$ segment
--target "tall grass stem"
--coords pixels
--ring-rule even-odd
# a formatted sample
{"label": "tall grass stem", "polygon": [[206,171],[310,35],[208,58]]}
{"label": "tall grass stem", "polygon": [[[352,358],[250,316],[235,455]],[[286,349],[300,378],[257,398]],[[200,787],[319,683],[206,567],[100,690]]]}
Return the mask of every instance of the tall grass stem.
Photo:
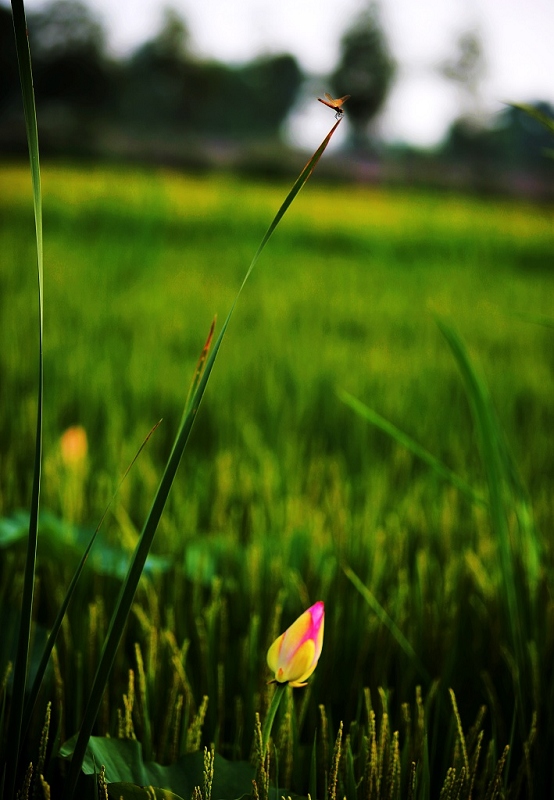
{"label": "tall grass stem", "polygon": [[32,489],[28,538],[17,646],[14,669],[14,679],[8,729],[5,772],[1,787],[2,797],[11,798],[15,795],[15,785],[17,777],[27,676],[34,590],[41,480],[43,409],[43,249],[42,226],[42,201],[37,122],[30,53],[23,0],[12,0],[12,13],[30,162],[35,225],[38,295],[38,366],[37,409]]}
{"label": "tall grass stem", "polygon": [[[104,691],[108,681],[117,651],[133,601],[137,587],[172,485],[191,432],[193,425],[223,339],[240,295],[262,252],[283,216],[312,173],[339,124],[340,119],[333,127],[303,169],[268,228],[251,262],[209,357],[205,359],[205,347],[200,357],[200,364],[205,364],[192,398],[185,403],[185,411],[161,480],[116,603],[75,746],[64,790],[66,800],[73,799],[89,739],[92,733]],[[212,341],[210,332],[207,341]],[[196,374],[192,381],[198,380]]]}

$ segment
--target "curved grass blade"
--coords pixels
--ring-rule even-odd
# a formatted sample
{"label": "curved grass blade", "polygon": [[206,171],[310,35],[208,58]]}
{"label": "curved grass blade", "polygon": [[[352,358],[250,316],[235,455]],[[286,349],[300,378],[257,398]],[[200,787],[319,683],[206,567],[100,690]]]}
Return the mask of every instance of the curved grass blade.
{"label": "curved grass blade", "polygon": [[523,112],[543,125],[550,133],[554,134],[554,119],[537,108],[530,104],[510,103],[508,105]]}
{"label": "curved grass blade", "polygon": [[377,427],[391,437],[425,463],[440,477],[450,483],[473,502],[479,505],[486,506],[486,500],[468,484],[447,466],[409,436],[362,402],[346,391],[340,389],[337,393],[343,402],[349,406],[361,417]]}
{"label": "curved grass blade", "polygon": [[345,574],[367,603],[383,625],[387,628],[398,644],[413,664],[415,668],[420,675],[426,682],[430,683],[431,679],[429,674],[410,643],[373,594],[365,585],[354,571],[347,565],[343,563],[342,568]]}
{"label": "curved grass blade", "polygon": [[244,278],[229,314],[230,317],[235,305],[242,290],[255,266],[260,255],[277,226],[291,204],[311,175],[338,126],[342,120],[340,118],[334,125],[319,147],[309,160],[297,179],[284,201],[265,234],[253,258],[249,268]]}
{"label": "curved grass blade", "polygon": [[217,318],[215,315],[208,334],[207,339],[201,354],[198,360],[192,382],[191,383],[185,405],[184,415],[187,414],[191,406],[192,401],[199,384],[212,343]]}
{"label": "curved grass blade", "polygon": [[107,514],[121,488],[122,485],[134,464],[152,435],[161,423],[161,419],[149,432],[125,472],[111,498],[84,552],[73,576],[46,643],[24,710],[22,731],[24,737],[30,723],[31,717],[48,663],[60,629],[68,607],[95,540]]}
{"label": "curved grass blade", "polygon": [[517,317],[523,321],[529,323],[539,325],[550,328],[554,328],[554,318],[549,316],[543,315],[523,313],[518,313]]}
{"label": "curved grass blade", "polygon": [[158,525],[202,399],[223,339],[240,295],[262,252],[283,216],[312,173],[340,122],[340,119],[333,127],[303,169],[268,228],[252,260],[217,339],[213,349],[206,362],[191,400],[186,403],[185,412],[162,477],[123,584],[112,616],[76,743],[64,789],[64,797],[69,800],[73,798],[88,743],[98,712],[103,693],[107,683],[141,575]]}
{"label": "curved grass blade", "polygon": [[43,396],[43,257],[41,184],[37,124],[31,62],[23,0],[12,0],[12,13],[30,162],[35,225],[38,289],[38,369],[37,410],[32,494],[31,498],[29,530],[17,648],[14,669],[14,680],[7,736],[5,773],[2,777],[0,793],[2,797],[14,797],[20,747],[28,666],[29,649],[34,589],[41,479]]}
{"label": "curved grass blade", "polygon": [[[451,349],[462,375],[479,438],[482,462],[485,470],[489,497],[489,512],[492,529],[497,539],[502,579],[502,589],[508,620],[512,649],[518,674],[514,679],[519,708],[523,712],[522,695],[522,684],[525,658],[523,619],[519,609],[528,606],[529,601],[520,596],[520,583],[516,581],[515,559],[508,524],[508,510],[506,506],[506,489],[514,486],[514,468],[495,413],[486,385],[474,369],[464,344],[458,334],[442,320],[436,319],[438,326]],[[531,589],[536,578],[533,573],[539,560],[538,544],[529,534],[527,544],[532,551],[527,563],[527,575]]]}

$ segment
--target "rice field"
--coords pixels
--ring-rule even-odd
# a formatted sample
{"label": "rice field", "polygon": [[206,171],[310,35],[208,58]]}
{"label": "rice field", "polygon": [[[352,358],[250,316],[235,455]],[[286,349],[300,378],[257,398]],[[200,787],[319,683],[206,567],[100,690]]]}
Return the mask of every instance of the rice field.
{"label": "rice field", "polygon": [[[96,725],[96,767],[108,734],[121,749],[105,779],[110,796],[134,797],[121,782],[162,786],[187,799],[203,780],[187,784],[187,772],[201,776],[214,745],[214,800],[253,793],[248,761],[253,756],[258,796],[357,797],[546,797],[552,784],[554,619],[552,550],[554,453],[553,209],[509,200],[377,187],[329,185],[310,180],[272,237],[239,300],[154,543]],[[64,777],[60,748],[77,731],[112,608],[175,437],[191,379],[214,315],[220,328],[261,238],[290,187],[220,175],[196,177],[149,169],[47,165],[43,167],[45,342],[44,455],[34,639],[38,648],[55,616],[86,542],[146,435],[161,418],[110,507],[62,630],[33,721],[27,761],[34,760],[48,699],[53,704],[45,776],[54,791]],[[33,468],[37,357],[35,254],[30,180],[27,166],[4,164],[0,169],[0,516],[0,608],[5,634],[0,656],[0,702],[9,704],[9,670],[21,583]],[[325,601],[325,638],[319,663],[306,688],[289,689],[274,724],[271,766],[255,745],[256,712],[265,719],[273,691],[264,656],[273,639],[318,599]],[[76,426],[86,437],[86,454],[73,462],[64,447],[64,432]],[[121,764],[142,765],[142,758],[170,772],[125,772]]]}

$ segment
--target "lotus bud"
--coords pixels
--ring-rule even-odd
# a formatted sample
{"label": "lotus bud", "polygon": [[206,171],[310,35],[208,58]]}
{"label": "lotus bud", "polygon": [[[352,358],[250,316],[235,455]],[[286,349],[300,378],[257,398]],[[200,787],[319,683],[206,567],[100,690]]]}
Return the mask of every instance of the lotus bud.
{"label": "lotus bud", "polygon": [[275,676],[274,681],[281,684],[286,683],[293,687],[305,686],[307,680],[315,669],[322,650],[324,627],[324,603],[320,600],[307,610],[282,634],[276,639],[268,650],[267,663]]}

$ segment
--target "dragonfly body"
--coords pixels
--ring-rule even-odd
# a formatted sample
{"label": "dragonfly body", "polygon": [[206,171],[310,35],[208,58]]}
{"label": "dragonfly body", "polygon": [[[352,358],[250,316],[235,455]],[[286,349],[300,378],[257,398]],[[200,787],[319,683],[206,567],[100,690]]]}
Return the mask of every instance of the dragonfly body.
{"label": "dragonfly body", "polygon": [[350,97],[350,95],[346,95],[338,99],[334,99],[329,93],[325,93],[325,99],[318,98],[319,102],[321,102],[335,111],[335,118],[340,119],[344,112],[342,106]]}

